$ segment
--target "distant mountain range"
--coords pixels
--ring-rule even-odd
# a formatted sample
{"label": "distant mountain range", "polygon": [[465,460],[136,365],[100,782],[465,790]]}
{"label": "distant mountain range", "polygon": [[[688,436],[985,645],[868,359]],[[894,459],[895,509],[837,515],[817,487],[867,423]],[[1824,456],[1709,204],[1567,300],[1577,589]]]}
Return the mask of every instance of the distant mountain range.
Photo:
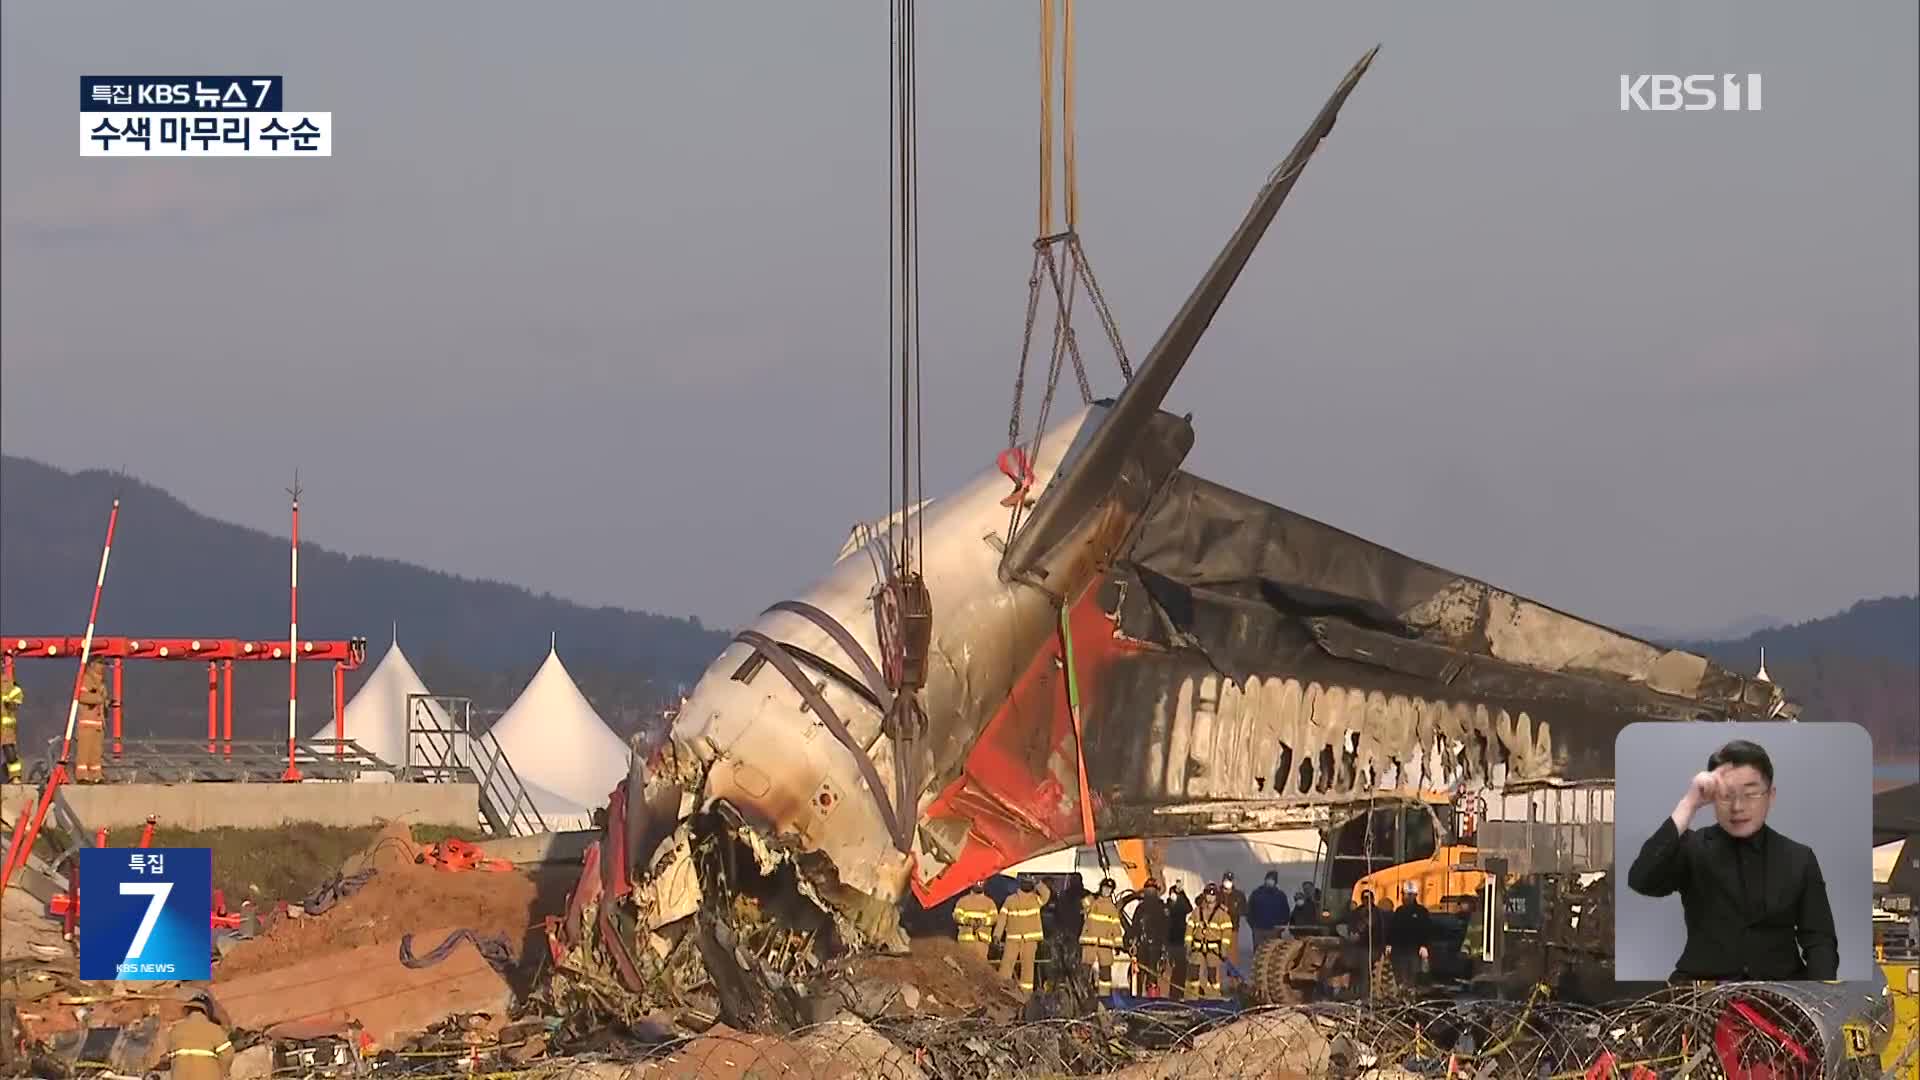
{"label": "distant mountain range", "polygon": [[1766,615],[1750,615],[1720,626],[1702,629],[1661,628],[1644,625],[1624,625],[1616,628],[1643,640],[1659,642],[1688,641],[1735,641],[1757,633],[1786,625],[1788,620]]}
{"label": "distant mountain range", "polygon": [[[506,709],[542,660],[549,632],[557,632],[562,658],[602,716],[624,734],[654,721],[727,645],[728,635],[691,619],[577,604],[501,583],[462,578],[391,560],[343,555],[308,544],[301,551],[301,630],[315,638],[370,636],[368,664],[347,678],[350,695],[387,646],[386,629],[396,621],[414,666],[434,692],[471,697],[478,716]],[[287,538],[210,519],[156,487],[101,471],[72,473],[9,455],[0,464],[0,633],[80,633],[97,568],[107,509],[117,489],[124,507],[99,621],[100,633],[280,637],[287,631]],[[1623,626],[1638,637],[1703,652],[1736,672],[1754,672],[1764,645],[1769,672],[1814,719],[1851,719],[1867,726],[1884,756],[1920,753],[1920,598],[1904,596],[1861,601],[1840,614],[1788,626],[1760,615],[1741,620],[1709,638]],[[126,734],[192,737],[205,734],[206,671],[194,664],[132,664],[125,669]],[[287,711],[284,679],[235,666],[235,737],[283,736]],[[64,704],[72,669],[28,662],[19,669],[30,700],[22,719],[22,741],[36,747],[64,721]],[[311,732],[330,713],[331,681],[317,670],[301,680],[301,735]]]}
{"label": "distant mountain range", "polygon": [[1909,668],[1920,667],[1920,596],[1890,596],[1857,602],[1841,613],[1808,621],[1759,629],[1734,639],[1682,640],[1678,644],[1707,654],[1736,670],[1752,669],[1764,647],[1769,666],[1778,660],[1798,662],[1824,656],[1844,656],[1891,661]]}
{"label": "distant mountain range", "polygon": [[[288,620],[288,539],[204,517],[159,488],[104,471],[69,473],[25,458],[0,456],[0,633],[81,634],[98,566],[108,510],[117,490],[123,506],[99,616],[99,633],[285,638]],[[349,695],[383,652],[395,622],[416,668],[436,693],[471,696],[477,710],[504,709],[543,660],[551,632],[576,680],[611,725],[631,728],[658,713],[724,649],[729,636],[692,619],[578,604],[497,582],[462,578],[387,559],[349,556],[304,543],[300,554],[302,638],[370,637],[368,664],[348,677]],[[133,664],[125,668],[124,713],[128,734],[204,735],[206,672],[196,664]],[[285,733],[286,680],[235,666],[235,732]],[[22,717],[23,740],[44,739],[43,725],[65,723],[43,706],[50,683],[74,678],[68,669],[51,681],[52,665],[28,662],[19,668],[30,702]],[[331,680],[318,665],[301,683],[300,712],[316,726],[330,712]]]}
{"label": "distant mountain range", "polygon": [[1833,616],[1762,630],[1737,640],[1676,643],[1708,656],[1734,671],[1754,672],[1763,651],[1769,676],[1803,706],[1803,717],[1810,720],[1848,720],[1862,724],[1872,735],[1878,757],[1906,757],[1920,752],[1920,596],[1893,596],[1861,601]]}

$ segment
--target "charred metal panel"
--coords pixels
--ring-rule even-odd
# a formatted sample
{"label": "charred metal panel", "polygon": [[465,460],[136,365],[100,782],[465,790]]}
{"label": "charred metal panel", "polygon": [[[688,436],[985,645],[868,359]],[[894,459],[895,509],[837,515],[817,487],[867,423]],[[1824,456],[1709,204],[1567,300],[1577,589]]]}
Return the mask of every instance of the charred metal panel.
{"label": "charred metal panel", "polygon": [[[1330,619],[1310,619],[1307,627],[1320,647],[1331,655],[1430,680],[1469,696],[1583,702],[1638,714],[1639,719],[1662,720],[1724,719],[1729,709],[1647,689],[1632,683],[1576,673],[1556,673],[1463,652],[1422,641],[1401,639]],[[1754,702],[1753,708],[1764,708],[1764,702]]]}
{"label": "charred metal panel", "polygon": [[1317,592],[1357,608],[1370,608],[1379,620],[1394,619],[1437,594],[1459,577],[1309,518],[1183,471],[1175,477],[1149,516],[1128,555],[1131,562],[1187,586],[1222,589],[1271,583]]}
{"label": "charred metal panel", "polygon": [[1298,595],[1264,590],[1259,582],[1229,584],[1222,590],[1191,588],[1142,568],[1125,567],[1115,576],[1121,587],[1105,590],[1116,634],[1130,632],[1160,646],[1120,655],[1101,671],[1082,674],[1088,734],[1088,766],[1103,834],[1156,835],[1213,828],[1219,806],[1232,804],[1227,818],[1250,823],[1262,819],[1256,808],[1352,798],[1392,787],[1527,787],[1612,778],[1614,738],[1626,724],[1642,720],[1724,719],[1738,707],[1675,698],[1630,682],[1531,668],[1318,614],[1302,614]]}
{"label": "charred metal panel", "polygon": [[[1364,630],[1381,635],[1362,650],[1392,657],[1386,663],[1423,678],[1446,680],[1455,661],[1483,673],[1505,668],[1625,685],[1700,704],[1710,716],[1765,718],[1782,701],[1772,684],[1741,677],[1693,654],[1661,648],[1402,554],[1280,507],[1183,472],[1172,480],[1140,529],[1127,557],[1164,609],[1172,610],[1169,584],[1257,604],[1301,618],[1320,618],[1326,640],[1353,643]],[[1696,718],[1676,701],[1670,719]],[[1389,649],[1391,638],[1417,644]]]}
{"label": "charred metal panel", "polygon": [[[1525,790],[1612,778],[1614,738],[1626,724],[1642,720],[1724,719],[1765,704],[1691,699],[1590,671],[1535,667],[1438,643],[1392,615],[1385,602],[1405,602],[1410,582],[1436,583],[1418,564],[1367,563],[1378,550],[1355,539],[1355,551],[1315,553],[1327,573],[1305,584],[1221,573],[1199,587],[1135,561],[1124,561],[1076,603],[1072,618],[1087,734],[1086,756],[1097,829],[1103,837],[1184,835],[1279,827],[1326,806],[1411,787]],[[965,772],[929,808],[945,837],[941,859],[915,882],[923,900],[948,895],[959,884],[1077,838],[1072,738],[1056,640],[1045,645],[971,752]],[[1202,552],[1243,544],[1250,518],[1225,522],[1186,503],[1177,523],[1168,523],[1161,501],[1132,551],[1171,549],[1158,527],[1177,529]],[[1229,516],[1250,500],[1227,491],[1218,504]],[[1342,595],[1326,588],[1326,575],[1370,595]],[[1197,489],[1183,473],[1172,482],[1181,495]],[[1289,528],[1306,520],[1269,507]]]}

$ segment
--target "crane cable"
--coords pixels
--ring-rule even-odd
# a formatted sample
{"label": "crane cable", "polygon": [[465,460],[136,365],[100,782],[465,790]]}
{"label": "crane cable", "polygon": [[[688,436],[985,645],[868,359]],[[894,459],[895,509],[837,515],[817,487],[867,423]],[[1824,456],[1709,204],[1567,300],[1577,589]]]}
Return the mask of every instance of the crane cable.
{"label": "crane cable", "polygon": [[[1071,320],[1077,292],[1084,289],[1118,362],[1124,380],[1131,382],[1133,371],[1105,295],[1099,287],[1078,233],[1077,146],[1074,112],[1073,0],[1041,0],[1040,55],[1040,138],[1037,234],[1028,282],[1029,293],[1009,423],[1008,448],[1000,457],[999,466],[1016,488],[1002,503],[1010,507],[1009,540],[1017,528],[1034,480],[1032,464],[1037,459],[1061,373],[1070,359],[1084,405],[1095,399]],[[1043,284],[1053,288],[1053,337],[1047,380],[1028,446],[1021,446],[1026,373]],[[1054,232],[1054,65],[1056,49],[1060,55],[1060,120],[1064,232]]]}
{"label": "crane cable", "polygon": [[872,600],[886,684],[894,696],[881,724],[891,746],[894,769],[894,802],[903,824],[895,839],[904,853],[918,804],[918,744],[926,729],[926,716],[917,694],[925,681],[932,620],[931,601],[919,563],[924,546],[924,520],[915,511],[924,493],[917,150],[917,92],[916,21],[913,0],[890,0],[889,69],[889,302],[888,331],[889,413],[893,408],[896,375],[898,380],[899,484],[894,488],[893,417],[888,418],[888,504],[897,499],[897,542],[888,546],[884,578]]}
{"label": "crane cable", "polygon": [[889,504],[896,504],[901,523],[893,569],[903,576],[917,571],[915,549],[924,538],[924,524],[908,529],[907,520],[924,489],[921,389],[922,383],[918,210],[917,137],[917,70],[914,0],[890,0],[890,44],[889,117],[891,152],[889,191],[889,401],[893,401],[897,386],[900,473],[896,490],[892,471],[894,422],[889,420]]}
{"label": "crane cable", "polygon": [[1075,160],[1076,143],[1074,127],[1074,57],[1072,0],[1062,0],[1062,112],[1064,207],[1066,229],[1072,234],[1077,228],[1077,190]]}
{"label": "crane cable", "polygon": [[1052,93],[1053,81],[1053,59],[1055,47],[1055,25],[1054,0],[1041,0],[1040,104],[1040,163],[1037,237],[1052,235],[1053,127]]}
{"label": "crane cable", "polygon": [[1077,193],[1074,122],[1073,0],[1059,0],[1060,19],[1056,20],[1056,0],[1041,0],[1040,177],[1038,237],[1045,239],[1054,235],[1052,226],[1053,138],[1053,62],[1056,46],[1056,21],[1059,29],[1058,46],[1061,58],[1061,117],[1063,180],[1063,206],[1066,230],[1071,233],[1077,226]]}

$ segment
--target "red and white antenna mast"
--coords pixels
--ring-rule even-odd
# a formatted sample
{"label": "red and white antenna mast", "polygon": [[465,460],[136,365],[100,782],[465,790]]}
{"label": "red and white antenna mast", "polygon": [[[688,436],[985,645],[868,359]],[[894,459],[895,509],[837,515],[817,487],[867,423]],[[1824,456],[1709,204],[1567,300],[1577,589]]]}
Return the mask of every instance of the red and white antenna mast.
{"label": "red and white antenna mast", "polygon": [[289,782],[299,782],[302,778],[296,762],[297,720],[297,662],[300,649],[297,614],[298,562],[299,533],[298,529],[300,488],[296,469],[294,486],[287,490],[291,497],[292,521],[290,574],[290,630],[288,643],[289,661],[289,691],[287,741],[288,745],[288,767],[283,779]]}
{"label": "red and white antenna mast", "polygon": [[110,513],[86,629],[79,655],[80,665],[75,682],[59,760],[55,764],[45,787],[34,806],[25,808],[10,836],[4,860],[0,865],[0,894],[4,892],[12,876],[31,854],[34,841],[49,812],[58,788],[64,783],[71,763],[79,696],[83,688],[86,669],[91,657],[98,611],[117,521],[120,497],[116,491]]}

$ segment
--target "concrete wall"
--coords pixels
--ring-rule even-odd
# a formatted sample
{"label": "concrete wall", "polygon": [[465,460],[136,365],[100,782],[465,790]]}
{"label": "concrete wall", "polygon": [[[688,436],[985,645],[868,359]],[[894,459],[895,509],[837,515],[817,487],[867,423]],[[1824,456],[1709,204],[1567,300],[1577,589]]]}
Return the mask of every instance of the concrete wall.
{"label": "concrete wall", "polygon": [[485,841],[477,845],[489,856],[508,860],[516,865],[527,866],[560,864],[577,865],[581,863],[588,847],[600,839],[602,833],[598,830],[550,832],[529,836]]}
{"label": "concrete wall", "polygon": [[[479,822],[477,786],[472,784],[378,783],[228,783],[63,785],[61,792],[88,829],[141,826],[151,813],[164,826],[191,829],[218,828],[274,828],[297,824],[355,827],[380,824],[383,820],[404,819],[412,824],[476,827]],[[0,789],[4,815],[9,821],[39,795],[36,788],[8,784]]]}

